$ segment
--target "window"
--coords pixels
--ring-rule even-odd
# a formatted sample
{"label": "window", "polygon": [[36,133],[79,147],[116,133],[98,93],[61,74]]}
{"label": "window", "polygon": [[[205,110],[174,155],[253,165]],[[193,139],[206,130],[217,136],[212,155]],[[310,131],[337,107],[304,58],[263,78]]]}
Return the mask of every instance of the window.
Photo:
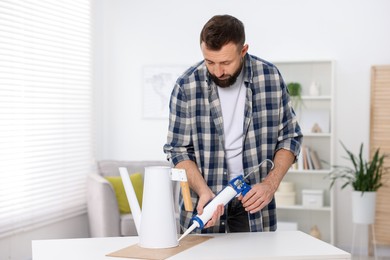
{"label": "window", "polygon": [[34,1],[2,0],[0,4],[0,236],[4,236],[23,230],[84,213],[86,212],[86,195],[85,180],[93,165],[92,102],[92,63],[90,4],[89,0],[65,1]]}

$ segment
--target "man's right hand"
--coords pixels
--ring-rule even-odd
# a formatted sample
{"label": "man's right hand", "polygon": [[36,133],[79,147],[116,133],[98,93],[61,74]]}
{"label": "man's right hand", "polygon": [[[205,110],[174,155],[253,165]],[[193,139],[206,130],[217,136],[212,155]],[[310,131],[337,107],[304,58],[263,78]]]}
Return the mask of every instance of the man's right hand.
{"label": "man's right hand", "polygon": [[203,213],[203,209],[208,202],[212,200],[215,196],[215,195],[209,188],[209,192],[204,194],[200,194],[198,204],[196,209],[198,214],[201,215]]}
{"label": "man's right hand", "polygon": [[[197,193],[199,197],[197,208],[196,208],[199,215],[203,214],[203,209],[207,203],[213,199],[215,195],[208,186],[197,166],[196,163],[190,160],[186,160],[179,162],[175,167],[181,169],[186,169],[188,183],[191,189]],[[224,207],[221,203],[217,208],[212,217],[207,223],[204,228],[207,228],[213,226],[218,223],[220,218],[224,213]]]}
{"label": "man's right hand", "polygon": [[[222,204],[220,204],[215,211],[211,219],[205,224],[204,228],[208,228],[213,226],[217,224],[219,222],[220,218],[224,213],[224,205]],[[215,196],[210,189],[210,193],[209,194],[200,196],[198,203],[197,210],[198,214],[201,215],[206,204],[214,198]]]}

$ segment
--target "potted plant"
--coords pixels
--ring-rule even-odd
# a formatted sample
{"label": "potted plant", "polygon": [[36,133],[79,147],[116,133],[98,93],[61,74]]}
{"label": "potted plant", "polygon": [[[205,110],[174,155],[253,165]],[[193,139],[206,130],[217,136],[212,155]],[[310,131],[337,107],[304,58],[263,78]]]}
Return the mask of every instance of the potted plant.
{"label": "potted plant", "polygon": [[300,83],[296,82],[291,82],[287,84],[288,91],[290,95],[293,107],[296,109],[298,109],[302,103],[301,92],[302,94],[302,88]]}
{"label": "potted plant", "polygon": [[334,170],[330,174],[332,188],[337,180],[341,180],[343,182],[341,189],[349,186],[353,189],[352,198],[352,207],[354,223],[371,224],[374,222],[375,214],[375,207],[376,193],[379,188],[383,186],[384,182],[384,176],[389,172],[389,168],[384,166],[384,161],[387,155],[381,154],[378,147],[369,162],[363,158],[363,143],[361,144],[358,156],[348,150],[344,144],[340,142],[348,156],[344,157],[350,160],[353,167],[345,166],[334,166]]}
{"label": "potted plant", "polygon": [[291,82],[289,83],[288,83],[287,87],[289,91],[290,96],[299,97],[301,96],[301,93],[302,91],[300,83],[295,82]]}

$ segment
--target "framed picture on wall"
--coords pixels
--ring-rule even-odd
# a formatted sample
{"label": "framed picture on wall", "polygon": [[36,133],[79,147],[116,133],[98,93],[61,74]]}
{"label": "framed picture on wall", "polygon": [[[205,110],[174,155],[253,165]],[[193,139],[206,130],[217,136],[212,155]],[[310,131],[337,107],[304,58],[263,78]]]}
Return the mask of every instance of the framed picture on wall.
{"label": "framed picture on wall", "polygon": [[175,83],[179,76],[181,76],[184,72],[190,66],[172,66],[174,65],[168,66],[160,65],[158,66],[148,66],[144,67],[143,72],[143,81],[144,85],[143,90],[143,117],[150,119],[168,119],[169,115],[169,106],[170,96]]}

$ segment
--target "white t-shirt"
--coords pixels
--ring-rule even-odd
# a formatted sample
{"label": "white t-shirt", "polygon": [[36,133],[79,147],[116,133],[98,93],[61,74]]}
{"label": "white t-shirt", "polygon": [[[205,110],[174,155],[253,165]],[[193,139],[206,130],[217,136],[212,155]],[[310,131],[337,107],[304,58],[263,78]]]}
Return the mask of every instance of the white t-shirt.
{"label": "white t-shirt", "polygon": [[243,163],[242,157],[244,113],[245,107],[246,90],[243,78],[244,71],[242,70],[236,81],[232,86],[225,88],[218,87],[218,93],[220,100],[222,111],[224,129],[225,141],[224,146],[226,153],[229,175],[230,179],[243,174]]}

